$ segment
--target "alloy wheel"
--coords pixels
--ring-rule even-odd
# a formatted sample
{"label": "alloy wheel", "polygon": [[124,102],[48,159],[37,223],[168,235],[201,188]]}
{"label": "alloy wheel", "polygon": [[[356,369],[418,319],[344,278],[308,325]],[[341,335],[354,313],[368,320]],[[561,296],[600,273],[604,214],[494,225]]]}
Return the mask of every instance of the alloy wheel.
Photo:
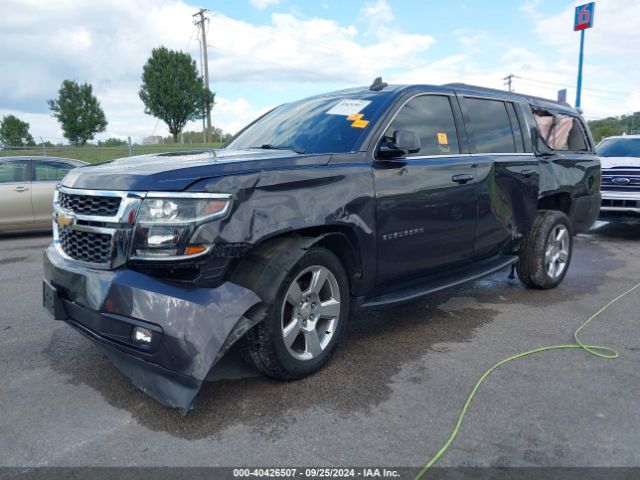
{"label": "alloy wheel", "polygon": [[337,330],[340,313],[340,291],[336,277],[329,269],[323,266],[315,265],[307,268],[300,272],[289,286],[283,302],[281,314],[281,330],[285,346],[291,355],[298,360],[311,360],[317,358],[329,345]]}

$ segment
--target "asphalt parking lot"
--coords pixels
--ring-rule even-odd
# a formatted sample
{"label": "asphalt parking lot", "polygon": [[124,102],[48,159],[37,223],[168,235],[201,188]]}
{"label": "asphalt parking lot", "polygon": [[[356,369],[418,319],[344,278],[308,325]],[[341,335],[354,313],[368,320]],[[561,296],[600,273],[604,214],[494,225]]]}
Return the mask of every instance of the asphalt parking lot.
{"label": "asphalt parking lot", "polygon": [[[262,377],[245,367],[233,351],[213,373],[197,399],[194,411],[185,417],[163,407],[134,388],[85,338],[60,322],[52,321],[41,307],[42,254],[48,235],[0,237],[0,466],[326,466],[420,466],[444,443],[474,381],[487,367],[503,357],[538,346],[572,342],[574,328],[606,302],[640,281],[640,227],[606,225],[577,238],[573,261],[563,285],[552,291],[527,290],[503,273],[399,307],[365,312],[355,317],[334,360],[320,373],[298,382],[277,382]],[[616,361],[600,360],[581,351],[554,351],[504,366],[482,386],[457,439],[438,465],[448,466],[640,466],[640,335],[639,331],[640,293],[638,289],[595,321],[582,333],[584,341],[614,346],[622,355]]]}

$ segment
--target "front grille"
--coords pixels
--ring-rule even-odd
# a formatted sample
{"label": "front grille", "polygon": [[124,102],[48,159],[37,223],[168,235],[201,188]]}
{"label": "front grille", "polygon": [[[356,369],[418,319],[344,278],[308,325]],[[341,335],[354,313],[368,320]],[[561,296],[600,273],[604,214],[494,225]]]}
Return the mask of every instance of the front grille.
{"label": "front grille", "polygon": [[640,208],[640,200],[615,199],[602,199],[601,207],[606,207],[629,208]]}
{"label": "front grille", "polygon": [[618,167],[607,169],[602,169],[602,179],[601,184],[602,190],[606,190],[620,192],[631,192],[640,191],[640,168]]}
{"label": "front grille", "polygon": [[60,206],[64,209],[82,215],[87,215],[111,217],[115,216],[119,210],[121,199],[120,197],[84,195],[66,193],[61,191],[58,198]]}
{"label": "front grille", "polygon": [[102,233],[84,232],[65,228],[61,228],[58,233],[60,245],[62,249],[67,255],[75,260],[93,263],[109,263],[111,254],[111,235]]}

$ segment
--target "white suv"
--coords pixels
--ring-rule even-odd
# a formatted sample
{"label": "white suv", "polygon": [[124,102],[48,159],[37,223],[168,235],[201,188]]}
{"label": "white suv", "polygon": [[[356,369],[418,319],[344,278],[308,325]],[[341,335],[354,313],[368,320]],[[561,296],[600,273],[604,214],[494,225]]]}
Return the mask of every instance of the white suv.
{"label": "white suv", "polygon": [[602,174],[601,185],[602,201],[600,215],[600,219],[609,221],[640,222],[640,135],[629,135],[604,138],[595,149],[601,160]]}

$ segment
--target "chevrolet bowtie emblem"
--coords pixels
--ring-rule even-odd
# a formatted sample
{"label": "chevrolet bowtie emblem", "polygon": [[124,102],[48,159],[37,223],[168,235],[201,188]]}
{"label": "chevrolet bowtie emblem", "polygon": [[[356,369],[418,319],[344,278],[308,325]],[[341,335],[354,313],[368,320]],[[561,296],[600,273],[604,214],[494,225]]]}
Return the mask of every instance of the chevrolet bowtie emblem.
{"label": "chevrolet bowtie emblem", "polygon": [[61,228],[74,225],[76,220],[74,216],[67,215],[63,213],[58,213],[57,216],[57,223],[60,228]]}

